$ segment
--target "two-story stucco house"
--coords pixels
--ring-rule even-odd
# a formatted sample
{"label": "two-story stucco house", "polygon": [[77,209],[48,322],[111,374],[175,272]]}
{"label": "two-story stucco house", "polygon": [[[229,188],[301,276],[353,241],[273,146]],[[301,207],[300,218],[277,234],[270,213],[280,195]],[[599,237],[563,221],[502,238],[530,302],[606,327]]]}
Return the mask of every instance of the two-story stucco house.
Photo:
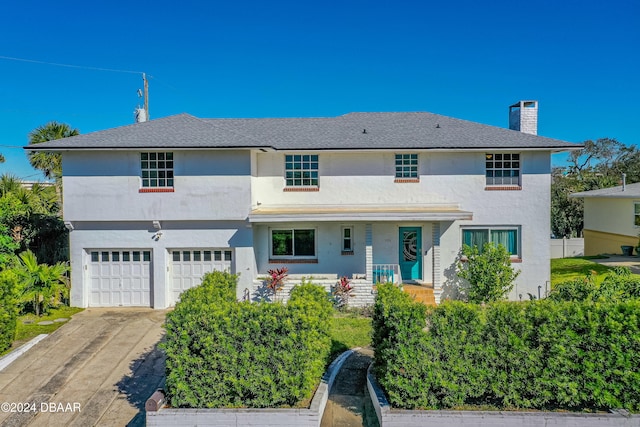
{"label": "two-story stucco house", "polygon": [[287,266],[293,278],[303,275],[330,286],[341,275],[355,279],[358,303],[373,302],[372,284],[386,280],[420,283],[433,287],[436,301],[455,295],[456,263],[462,244],[503,243],[511,253],[513,263],[521,272],[511,299],[536,293],[549,279],[550,154],[580,147],[570,143],[537,136],[537,101],[523,101],[509,108],[510,130],[428,113],[354,113],[332,118],[243,119],[202,119],[183,114],[27,147],[63,154],[64,220],[69,229],[72,276],[71,302],[77,306],[147,306],[162,308],[173,305],[182,291],[197,284],[205,271],[224,268],[240,275],[239,298],[255,295],[267,270]]}

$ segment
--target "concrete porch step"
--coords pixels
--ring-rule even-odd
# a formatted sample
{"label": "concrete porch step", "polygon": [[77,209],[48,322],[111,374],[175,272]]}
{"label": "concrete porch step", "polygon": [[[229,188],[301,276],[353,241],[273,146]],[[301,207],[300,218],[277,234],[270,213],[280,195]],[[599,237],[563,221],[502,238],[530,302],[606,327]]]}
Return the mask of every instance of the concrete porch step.
{"label": "concrete porch step", "polygon": [[407,293],[413,297],[416,302],[420,302],[426,305],[434,306],[436,305],[434,293],[433,288],[425,286],[417,285],[412,285],[405,284],[403,287],[403,291]]}

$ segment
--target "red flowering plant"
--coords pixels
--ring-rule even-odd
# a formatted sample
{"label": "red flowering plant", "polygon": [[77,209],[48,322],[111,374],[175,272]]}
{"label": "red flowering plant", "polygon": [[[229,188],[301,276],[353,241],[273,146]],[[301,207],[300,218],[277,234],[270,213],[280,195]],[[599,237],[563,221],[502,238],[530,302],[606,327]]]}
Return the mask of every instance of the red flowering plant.
{"label": "red flowering plant", "polygon": [[354,289],[350,279],[345,276],[342,276],[337,283],[333,286],[331,291],[336,308],[340,309],[347,308],[349,300],[353,293]]}
{"label": "red flowering plant", "polygon": [[288,267],[282,267],[280,268],[268,270],[269,277],[266,279],[266,283],[267,287],[273,294],[275,300],[277,293],[283,289],[286,280],[288,276]]}

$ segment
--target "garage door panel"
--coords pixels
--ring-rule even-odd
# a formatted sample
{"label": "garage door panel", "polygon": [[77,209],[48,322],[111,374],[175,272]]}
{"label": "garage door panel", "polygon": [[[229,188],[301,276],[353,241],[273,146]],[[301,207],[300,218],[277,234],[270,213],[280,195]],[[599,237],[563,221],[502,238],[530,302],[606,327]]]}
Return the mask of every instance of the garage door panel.
{"label": "garage door panel", "polygon": [[151,251],[135,250],[94,250],[89,252],[90,276],[90,306],[150,306],[151,282],[150,278],[151,262]]}
{"label": "garage door panel", "polygon": [[232,250],[226,249],[192,248],[194,249],[188,249],[172,250],[170,258],[172,261],[172,275],[171,296],[174,303],[179,300],[180,294],[184,291],[200,284],[204,275],[208,272],[217,271],[232,271]]}

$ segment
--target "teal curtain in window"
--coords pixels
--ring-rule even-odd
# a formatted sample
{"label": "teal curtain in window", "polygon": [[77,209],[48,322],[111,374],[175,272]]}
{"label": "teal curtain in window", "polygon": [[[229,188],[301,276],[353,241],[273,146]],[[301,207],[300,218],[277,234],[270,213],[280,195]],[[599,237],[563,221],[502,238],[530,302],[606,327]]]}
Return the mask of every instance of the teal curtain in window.
{"label": "teal curtain in window", "polygon": [[508,250],[510,254],[514,255],[518,253],[517,230],[491,230],[491,241],[496,245],[501,244]]}
{"label": "teal curtain in window", "polygon": [[481,250],[486,242],[488,241],[488,229],[468,229],[463,231],[463,243],[470,246],[477,246]]}

